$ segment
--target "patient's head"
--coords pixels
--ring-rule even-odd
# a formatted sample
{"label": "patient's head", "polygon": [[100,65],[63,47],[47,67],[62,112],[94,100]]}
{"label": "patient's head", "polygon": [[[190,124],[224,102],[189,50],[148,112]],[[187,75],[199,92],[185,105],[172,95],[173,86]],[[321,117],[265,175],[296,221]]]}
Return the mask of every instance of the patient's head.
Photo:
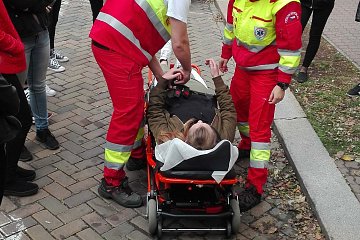
{"label": "patient's head", "polygon": [[220,140],[220,136],[214,128],[208,124],[196,119],[189,119],[184,125],[184,131],[182,132],[177,131],[171,132],[163,132],[159,135],[158,139],[158,143],[160,144],[173,139],[176,138],[180,139],[195,148],[199,150],[205,150],[212,149]]}
{"label": "patient's head", "polygon": [[211,149],[216,145],[219,140],[219,136],[216,130],[208,124],[201,121],[202,120],[190,119],[185,123],[184,128],[185,142],[197,149],[202,150],[206,150]]}

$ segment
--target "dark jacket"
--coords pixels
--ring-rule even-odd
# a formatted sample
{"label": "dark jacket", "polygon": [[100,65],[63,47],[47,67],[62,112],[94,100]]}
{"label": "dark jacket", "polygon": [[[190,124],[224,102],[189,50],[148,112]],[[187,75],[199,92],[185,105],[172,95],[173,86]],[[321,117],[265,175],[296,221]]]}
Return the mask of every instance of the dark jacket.
{"label": "dark jacket", "polygon": [[359,1],[356,14],[355,19],[355,21],[360,22],[360,1]]}
{"label": "dark jacket", "polygon": [[3,0],[7,9],[9,15],[17,31],[21,38],[31,37],[42,31],[46,30],[48,25],[48,14],[46,11],[46,6],[52,4],[53,0]]}
{"label": "dark jacket", "polygon": [[12,139],[16,136],[21,127],[20,122],[16,118],[12,116],[18,113],[19,107],[19,100],[16,88],[11,85],[3,78],[0,73],[0,144],[6,143]]}
{"label": "dark jacket", "polygon": [[[183,131],[184,123],[175,115],[171,115],[166,109],[166,90],[165,90],[157,86],[150,92],[150,97],[148,111],[147,115],[149,126],[157,142],[160,132],[166,132]],[[212,121],[211,126],[215,128],[219,134],[221,139],[226,139],[232,142],[234,139],[236,127],[236,111],[228,87],[224,83],[221,77],[214,78],[215,90],[216,95],[219,106],[219,108],[215,110],[215,116]]]}
{"label": "dark jacket", "polygon": [[302,6],[309,7],[307,8],[321,9],[326,8],[333,7],[335,0],[300,0]]}

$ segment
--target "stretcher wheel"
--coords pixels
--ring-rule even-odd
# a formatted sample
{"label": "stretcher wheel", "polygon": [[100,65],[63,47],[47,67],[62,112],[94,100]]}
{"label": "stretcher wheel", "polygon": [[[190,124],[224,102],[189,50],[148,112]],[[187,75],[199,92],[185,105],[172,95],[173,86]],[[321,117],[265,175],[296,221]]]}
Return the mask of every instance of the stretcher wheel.
{"label": "stretcher wheel", "polygon": [[226,223],[227,224],[226,227],[226,238],[230,238],[232,233],[232,228],[230,220],[227,220]]}
{"label": "stretcher wheel", "polygon": [[235,199],[231,199],[230,201],[230,205],[233,212],[233,215],[231,220],[232,232],[235,234],[237,234],[239,231],[241,220],[240,213],[240,209],[238,201]]}
{"label": "stretcher wheel", "polygon": [[162,219],[160,216],[157,226],[157,236],[159,240],[162,236]]}
{"label": "stretcher wheel", "polygon": [[153,235],[155,234],[158,226],[157,213],[157,204],[155,199],[150,199],[148,202],[148,211],[149,231],[150,234]]}

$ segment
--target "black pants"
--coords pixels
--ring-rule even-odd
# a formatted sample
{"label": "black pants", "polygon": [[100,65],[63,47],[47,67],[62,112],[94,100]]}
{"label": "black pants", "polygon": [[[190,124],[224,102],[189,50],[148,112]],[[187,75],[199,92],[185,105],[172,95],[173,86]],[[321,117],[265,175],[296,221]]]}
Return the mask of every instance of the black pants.
{"label": "black pants", "polygon": [[61,4],[61,0],[56,0],[49,15],[49,24],[48,28],[50,40],[50,49],[54,49],[54,42],[56,27],[58,20]]}
{"label": "black pants", "polygon": [[5,148],[5,144],[0,144],[0,206],[2,201],[3,195],[4,185],[6,173],[6,161]]}
{"label": "black pants", "polygon": [[93,22],[94,22],[100,11],[103,5],[104,0],[90,0],[90,2],[93,18]]}
{"label": "black pants", "polygon": [[20,106],[18,114],[16,116],[22,125],[22,128],[18,135],[12,140],[6,144],[6,158],[7,162],[6,175],[6,182],[11,182],[16,180],[16,174],[15,174],[20,155],[22,147],[23,147],[28,133],[32,124],[31,110],[22,87],[16,75],[14,74],[2,74],[5,79],[16,88],[20,101]]}
{"label": "black pants", "polygon": [[334,2],[326,8],[322,9],[313,9],[306,7],[302,5],[302,15],[301,20],[303,31],[305,27],[312,13],[313,14],[311,26],[310,30],[309,41],[307,46],[305,55],[302,66],[309,67],[315,56],[319,48],[322,34],[328,18],[330,15],[334,6]]}

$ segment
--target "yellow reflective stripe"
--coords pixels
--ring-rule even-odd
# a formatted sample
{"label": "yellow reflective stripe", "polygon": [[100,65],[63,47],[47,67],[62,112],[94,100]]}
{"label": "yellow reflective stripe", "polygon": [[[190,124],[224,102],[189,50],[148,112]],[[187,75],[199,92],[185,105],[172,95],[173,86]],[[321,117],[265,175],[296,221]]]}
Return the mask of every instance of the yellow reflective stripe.
{"label": "yellow reflective stripe", "polygon": [[248,137],[249,137],[249,132],[250,128],[249,127],[248,122],[238,122],[238,126],[237,126],[240,133]]}
{"label": "yellow reflective stripe", "polygon": [[257,161],[268,161],[270,158],[270,150],[263,150],[251,149],[250,154],[250,160]]}
{"label": "yellow reflective stripe", "polygon": [[144,136],[144,128],[142,128],[144,127],[140,128],[137,134],[135,141],[141,140]]}
{"label": "yellow reflective stripe", "polygon": [[101,21],[107,24],[113,28],[121,34],[136,46],[144,55],[148,60],[149,62],[152,58],[152,56],[147,51],[142,48],[140,43],[131,30],[118,20],[112,16],[108,14],[101,12],[100,12],[97,18],[97,20]]}
{"label": "yellow reflective stripe", "polygon": [[279,65],[279,69],[284,72],[289,74],[293,74],[296,70],[299,65],[301,56],[299,55],[297,56],[281,56],[280,58]]}
{"label": "yellow reflective stripe", "polygon": [[250,71],[261,70],[269,70],[276,69],[278,66],[277,62],[276,64],[267,64],[255,66],[246,67],[238,66],[242,69]]}
{"label": "yellow reflective stripe", "polygon": [[[153,0],[152,1],[140,0],[136,0],[136,2],[144,11],[155,28],[164,40],[166,42],[171,39],[170,32],[170,27],[166,22],[167,17],[166,14],[166,9],[164,4],[163,1],[159,1],[159,0],[157,2]],[[160,8],[158,7],[162,5],[165,7],[163,7],[159,9]]]}
{"label": "yellow reflective stripe", "polygon": [[233,39],[234,39],[234,35],[232,31],[229,31],[229,30],[225,28],[224,31],[223,39],[223,43],[227,45],[232,45]]}
{"label": "yellow reflective stripe", "polygon": [[129,158],[131,154],[131,151],[127,152],[122,152],[114,151],[109,149],[105,149],[105,161],[112,163],[123,164],[125,164]]}

